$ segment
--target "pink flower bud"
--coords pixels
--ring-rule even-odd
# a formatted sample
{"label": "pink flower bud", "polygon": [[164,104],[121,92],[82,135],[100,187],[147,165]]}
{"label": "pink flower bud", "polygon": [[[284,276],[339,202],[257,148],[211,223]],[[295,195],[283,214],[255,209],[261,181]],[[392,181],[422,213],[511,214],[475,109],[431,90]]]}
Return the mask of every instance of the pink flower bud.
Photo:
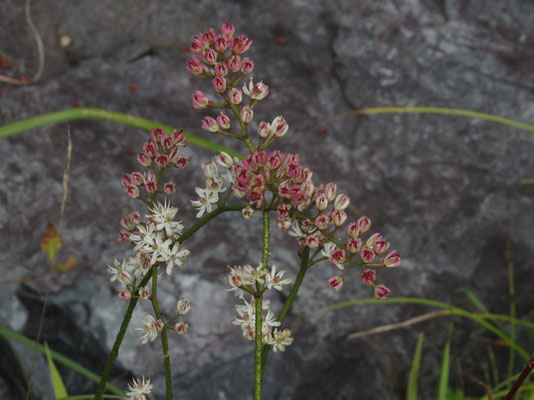
{"label": "pink flower bud", "polygon": [[228,168],[232,167],[233,163],[233,159],[226,153],[225,152],[221,152],[220,154],[215,157],[216,162],[220,165],[226,168]]}
{"label": "pink flower bud", "polygon": [[232,88],[228,93],[229,99],[231,103],[235,105],[239,105],[242,101],[242,91],[236,88]]}
{"label": "pink flower bud", "polygon": [[217,76],[212,81],[212,85],[214,89],[215,90],[219,93],[223,93],[226,89],[227,82],[225,78]]}
{"label": "pink flower bud", "polygon": [[202,37],[202,38],[204,42],[209,44],[214,43],[217,37],[217,35],[213,29],[212,28],[205,30],[205,31]]}
{"label": "pink flower bud", "polygon": [[305,237],[304,241],[305,245],[309,247],[310,248],[318,248],[320,244],[320,238],[316,235],[309,235]]}
{"label": "pink flower bud", "polygon": [[139,153],[137,156],[137,162],[146,167],[149,167],[151,164],[151,158],[148,157],[148,156],[143,153]]}
{"label": "pink flower bud", "polygon": [[344,279],[340,276],[335,276],[330,278],[329,277],[328,282],[329,286],[335,290],[337,293],[343,284]]}
{"label": "pink flower bud", "polygon": [[144,184],[145,188],[148,193],[154,193],[157,189],[156,179],[155,175],[151,172],[149,171],[144,177]]}
{"label": "pink flower bud", "polygon": [[328,215],[322,214],[320,215],[318,215],[315,219],[315,225],[316,225],[318,229],[323,230],[327,229],[329,225],[330,221],[330,217]]}
{"label": "pink flower bud", "polygon": [[259,135],[261,138],[265,138],[269,136],[270,130],[270,125],[268,122],[262,121],[261,121],[258,126],[257,130]]}
{"label": "pink flower bud", "polygon": [[353,254],[355,254],[359,251],[360,251],[362,243],[360,239],[358,238],[350,238],[347,243],[347,247],[349,251]]}
{"label": "pink flower bud", "polygon": [[202,54],[202,58],[205,63],[211,66],[214,66],[217,62],[217,52],[213,49],[209,48]]}
{"label": "pink flower bud", "polygon": [[334,248],[330,253],[330,255],[329,260],[333,263],[337,265],[341,265],[345,263],[346,259],[345,258],[345,250],[338,248]]}
{"label": "pink flower bud", "polygon": [[359,218],[356,223],[357,223],[360,233],[361,234],[365,233],[366,232],[370,229],[371,225],[371,219],[365,216],[363,216]]}
{"label": "pink flower bud", "polygon": [[392,291],[383,284],[379,284],[374,287],[374,293],[376,298],[386,300],[391,292]]}
{"label": "pink flower bud", "polygon": [[383,239],[379,240],[377,240],[373,245],[373,249],[376,254],[379,255],[383,254],[389,248],[390,244],[390,242],[386,241]]}
{"label": "pink flower bud", "polygon": [[354,239],[358,237],[359,233],[359,229],[357,224],[354,222],[352,222],[348,224],[347,229],[349,236]]}
{"label": "pink flower bud", "polygon": [[340,227],[346,221],[347,217],[347,215],[345,211],[344,210],[341,210],[337,211],[332,211],[331,215],[333,221],[336,226],[336,227]]}
{"label": "pink flower bud", "polygon": [[225,39],[230,40],[232,37],[235,31],[235,27],[229,24],[227,20],[221,27],[221,31],[222,35]]}
{"label": "pink flower bud", "polygon": [[172,136],[173,137],[175,146],[179,146],[181,147],[186,145],[185,138],[183,135],[183,129],[179,129],[181,130],[174,130]]}
{"label": "pink flower bud", "polygon": [[328,183],[325,188],[325,195],[329,202],[333,201],[336,198],[337,194],[337,188],[335,184],[333,183]]}
{"label": "pink flower bud", "polygon": [[203,53],[205,46],[204,48],[204,44],[200,39],[196,38],[191,42],[190,50],[192,53],[199,54]]}
{"label": "pink flower bud", "polygon": [[131,219],[134,224],[139,225],[142,221],[140,213],[136,211],[130,214]]}
{"label": "pink flower bud", "polygon": [[346,195],[344,194],[338,194],[335,200],[334,205],[334,210],[343,210],[347,208],[350,202],[350,198]]}
{"label": "pink flower bud", "polygon": [[364,248],[360,253],[360,257],[361,257],[364,263],[371,263],[375,257],[375,255],[374,251],[368,248]]}
{"label": "pink flower bud", "polygon": [[165,194],[169,194],[167,195],[174,193],[176,190],[176,186],[174,182],[171,181],[164,184],[164,190]]}
{"label": "pink flower bud", "polygon": [[124,288],[119,290],[118,294],[117,294],[120,299],[124,301],[129,301],[131,298],[131,293],[129,289]]}
{"label": "pink flower bud", "polygon": [[382,264],[387,267],[396,267],[400,265],[402,260],[400,255],[397,250],[393,250],[387,255]]}
{"label": "pink flower bud", "polygon": [[287,216],[285,217],[279,218],[277,221],[277,226],[280,231],[284,232],[289,229],[289,228],[291,225],[291,220],[289,216]]}
{"label": "pink flower bud", "polygon": [[223,129],[229,129],[231,125],[231,122],[228,116],[222,112],[219,115],[216,120],[220,128],[221,127]]}
{"label": "pink flower bud", "polygon": [[176,323],[173,330],[180,335],[182,335],[188,333],[188,330],[189,326],[186,322],[182,321],[180,321]]}
{"label": "pink flower bud", "polygon": [[157,144],[150,140],[143,145],[143,151],[145,155],[149,157],[153,157],[157,151],[159,149],[158,148]]}
{"label": "pink flower bud", "polygon": [[133,183],[136,185],[142,185],[144,181],[144,177],[141,173],[136,171],[131,174]]}
{"label": "pink flower bud", "polygon": [[147,300],[150,299],[151,293],[146,287],[141,287],[143,288],[140,288],[138,293],[140,298],[143,299]]}
{"label": "pink flower bud", "polygon": [[246,207],[242,209],[241,213],[244,219],[250,219],[254,217],[255,212],[253,208],[247,205]]}
{"label": "pink flower bud", "polygon": [[164,130],[160,128],[154,128],[151,132],[151,139],[155,141],[157,143],[159,143],[164,136],[166,135]]}
{"label": "pink flower bud", "polygon": [[271,126],[271,134],[278,138],[281,137],[285,135],[288,129],[288,125],[286,121],[283,116],[278,116],[272,121]]}
{"label": "pink flower bud", "polygon": [[131,185],[133,186],[128,186],[124,188],[128,196],[132,198],[138,198],[140,194],[138,188],[139,187]]}
{"label": "pink flower bud", "polygon": [[224,52],[228,46],[228,41],[227,39],[223,37],[220,37],[215,40],[215,44],[214,45],[216,50],[221,53],[225,53]]}
{"label": "pink flower bud", "polygon": [[247,57],[244,57],[241,63],[241,71],[244,75],[249,74],[253,70],[255,65],[253,61]]}
{"label": "pink flower bud", "polygon": [[329,203],[325,195],[323,194],[321,194],[315,199],[315,203],[318,210],[321,211],[325,210],[328,206]]}
{"label": "pink flower bud", "polygon": [[164,150],[167,152],[174,146],[174,139],[170,136],[165,136],[165,137],[161,139],[161,144]]}
{"label": "pink flower bud", "polygon": [[196,76],[202,75],[206,70],[206,66],[197,59],[193,58],[194,59],[188,59],[187,61],[188,65],[185,69],[190,72]]}
{"label": "pink flower bud", "polygon": [[184,315],[188,313],[189,312],[191,308],[191,304],[189,300],[182,298],[177,303],[177,311],[180,315]]}
{"label": "pink flower bud", "polygon": [[371,285],[374,281],[376,278],[376,272],[373,270],[369,268],[366,268],[360,275],[361,280],[362,284],[364,284]]}
{"label": "pink flower bud", "polygon": [[165,168],[168,166],[169,162],[169,157],[166,155],[157,153],[155,157],[155,164],[160,168]]}
{"label": "pink flower bud", "polygon": [[201,122],[201,127],[206,130],[211,132],[215,132],[219,131],[219,127],[216,120],[209,116],[205,116]]}
{"label": "pink flower bud", "polygon": [[241,62],[241,57],[237,55],[234,55],[229,59],[227,63],[229,68],[232,73],[234,73],[238,72],[241,68],[242,60]]}
{"label": "pink flower bud", "polygon": [[217,76],[224,77],[228,74],[228,68],[226,64],[220,62],[216,64],[214,68],[214,71]]}
{"label": "pink flower bud", "polygon": [[122,229],[121,229],[118,236],[118,241],[122,243],[129,243],[130,241],[130,233],[128,230]]}
{"label": "pink flower bud", "polygon": [[199,90],[196,91],[196,92],[192,94],[192,100],[193,108],[198,109],[202,109],[207,107],[210,103],[209,99],[205,96],[203,92]]}
{"label": "pink flower bud", "polygon": [[248,106],[246,106],[241,109],[240,116],[242,120],[244,123],[248,123],[252,120],[253,116],[253,110]]}

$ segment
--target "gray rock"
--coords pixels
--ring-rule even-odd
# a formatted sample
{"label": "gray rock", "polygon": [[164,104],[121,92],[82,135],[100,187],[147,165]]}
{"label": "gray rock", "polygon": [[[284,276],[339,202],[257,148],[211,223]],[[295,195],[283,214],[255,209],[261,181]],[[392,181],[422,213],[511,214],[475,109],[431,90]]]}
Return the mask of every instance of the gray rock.
{"label": "gray rock", "polygon": [[[423,105],[470,109],[523,121],[534,121],[532,2],[467,2],[426,0],[378,2],[369,0],[240,2],[106,1],[55,1],[32,2],[32,16],[46,46],[46,63],[42,81],[26,87],[1,86],[0,124],[77,105],[121,111],[182,128],[243,152],[244,148],[199,130],[201,114],[190,108],[190,92],[210,86],[185,72],[183,48],[197,32],[228,20],[253,41],[254,77],[269,84],[271,93],[256,110],[255,122],[284,113],[291,131],[275,145],[285,152],[298,152],[318,183],[334,182],[404,256],[401,268],[378,274],[397,296],[421,296],[475,309],[457,287],[469,287],[492,312],[508,313],[506,235],[511,236],[518,315],[532,321],[531,261],[534,253],[534,189],[518,180],[534,176],[534,137],[531,132],[485,121],[442,115],[398,115],[330,117],[364,107]],[[349,399],[402,398],[418,332],[425,332],[421,386],[422,398],[434,397],[440,362],[450,320],[440,319],[359,340],[347,340],[349,333],[401,321],[429,311],[426,306],[386,304],[297,316],[336,302],[373,296],[352,272],[337,295],[326,286],[326,279],[337,273],[332,266],[319,264],[310,271],[285,325],[294,331],[295,342],[284,354],[271,354],[265,378],[265,399]],[[70,124],[73,148],[69,193],[62,225],[64,248],[59,256],[75,255],[81,261],[76,269],[53,277],[42,339],[53,348],[99,374],[115,337],[125,305],[115,297],[116,285],[109,282],[106,266],[129,250],[115,241],[121,215],[139,206],[122,193],[119,182],[123,174],[137,168],[134,155],[147,136],[141,130],[101,121],[77,121]],[[179,297],[191,298],[190,335],[170,338],[176,399],[251,399],[253,348],[231,324],[235,298],[225,291],[226,264],[258,263],[261,240],[260,222],[223,215],[185,244],[192,254],[185,269],[162,281],[159,291],[163,313],[171,314]],[[0,140],[0,266],[3,279],[15,279],[44,271],[49,267],[39,244],[45,225],[58,220],[67,143],[65,123]],[[44,275],[26,283],[4,284],[0,296],[0,324],[35,338],[48,277]],[[451,372],[452,386],[465,388],[467,396],[482,393],[469,382],[482,378],[489,365],[486,347],[476,337],[494,338],[472,322],[455,318],[452,345],[453,364],[462,366],[463,376]],[[12,76],[32,75],[38,65],[33,38],[26,26],[21,1],[6,0],[0,3],[0,48],[13,62]],[[155,398],[163,397],[164,385],[159,342],[141,346],[133,330],[146,305],[142,305],[135,313],[111,379],[123,388],[134,374],[153,377]],[[195,186],[203,185],[200,164],[212,156],[207,150],[189,146],[190,167],[173,175],[181,188],[174,199],[186,226],[194,224],[195,214],[190,205]],[[0,342],[0,398],[22,398],[21,375],[11,367],[17,357],[27,372],[31,366],[32,351]],[[274,232],[272,261],[295,277],[298,263],[296,242],[285,234]],[[79,375],[59,365],[70,394],[93,392],[95,386]],[[52,398],[44,359],[39,355],[34,382],[35,398]],[[526,350],[533,347],[532,335],[520,330],[517,334]],[[280,309],[287,294],[273,294],[273,308]],[[508,352],[494,349],[499,365],[506,365]],[[68,35],[73,42],[65,49],[59,45],[59,35]],[[134,92],[128,88],[133,82],[140,88]]]}

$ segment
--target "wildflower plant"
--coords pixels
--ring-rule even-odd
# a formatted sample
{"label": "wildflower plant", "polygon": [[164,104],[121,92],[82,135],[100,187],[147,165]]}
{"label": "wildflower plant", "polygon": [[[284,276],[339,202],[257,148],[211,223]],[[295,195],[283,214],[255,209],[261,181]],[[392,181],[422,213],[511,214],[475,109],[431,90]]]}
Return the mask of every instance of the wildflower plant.
{"label": "wildflower plant", "polygon": [[[108,266],[112,281],[117,281],[121,286],[117,292],[119,299],[130,302],[103,374],[95,398],[100,400],[111,368],[138,300],[150,301],[154,314],[145,313],[136,329],[143,344],[153,341],[159,337],[162,343],[167,399],[173,398],[167,332],[172,331],[180,335],[188,332],[189,326],[181,317],[191,309],[191,303],[185,299],[178,300],[175,314],[165,318],[159,310],[157,295],[157,282],[184,266],[190,253],[183,243],[221,213],[239,211],[243,219],[250,220],[257,213],[262,215],[263,233],[262,252],[255,264],[229,266],[227,275],[228,291],[233,292],[241,303],[235,306],[234,324],[240,328],[245,339],[255,342],[255,379],[254,400],[261,399],[263,374],[270,349],[283,352],[294,340],[292,333],[283,323],[307,271],[314,265],[326,260],[334,266],[332,276],[325,284],[337,292],[342,286],[350,270],[357,269],[361,283],[371,288],[376,298],[386,300],[391,291],[383,283],[376,283],[378,269],[398,267],[402,261],[400,255],[380,233],[370,233],[371,221],[366,215],[351,222],[346,211],[351,199],[339,191],[334,183],[315,184],[311,170],[301,164],[299,155],[267,150],[269,146],[288,132],[288,123],[281,114],[269,121],[253,122],[255,107],[269,95],[268,85],[249,76],[255,68],[255,61],[244,55],[253,43],[244,35],[236,36],[234,27],[227,22],[221,26],[220,32],[210,29],[196,36],[191,43],[190,49],[194,56],[187,61],[187,70],[197,77],[210,80],[214,93],[208,95],[198,89],[192,95],[192,108],[214,110],[214,115],[202,118],[201,127],[206,131],[227,136],[244,143],[249,153],[243,158],[233,157],[223,152],[201,165],[206,182],[195,189],[197,198],[190,201],[199,221],[186,230],[182,222],[176,219],[178,211],[168,200],[159,200],[176,191],[176,183],[162,179],[170,168],[183,169],[189,164],[181,149],[187,144],[181,131],[167,132],[155,128],[136,159],[145,170],[126,174],[120,183],[126,194],[145,203],[147,210],[144,219],[138,210],[122,217],[118,240],[132,246],[133,254]],[[279,230],[296,239],[301,263],[298,275],[293,277],[269,262],[271,219]],[[266,294],[269,290],[290,291],[286,301],[278,316],[270,307]],[[143,399],[153,386],[143,378],[135,378],[127,394],[130,399]]]}

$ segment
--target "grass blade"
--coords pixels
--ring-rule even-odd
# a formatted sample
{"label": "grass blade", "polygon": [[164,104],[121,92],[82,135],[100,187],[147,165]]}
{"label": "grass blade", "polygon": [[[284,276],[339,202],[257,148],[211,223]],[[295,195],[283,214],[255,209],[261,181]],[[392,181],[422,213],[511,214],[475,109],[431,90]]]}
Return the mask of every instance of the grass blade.
{"label": "grass blade", "polygon": [[467,297],[480,312],[487,314],[489,314],[489,312],[485,306],[484,306],[480,300],[475,294],[474,292],[467,288],[460,288],[456,289],[456,292],[463,293],[465,293]]}
{"label": "grass blade", "polygon": [[[62,355],[50,349],[50,355],[52,359],[67,366],[69,368],[77,372],[91,380],[98,383],[101,377],[79,364],[69,358]],[[10,339],[29,347],[37,349],[40,353],[45,353],[45,347],[42,345],[16,332],[2,326],[0,326],[0,334],[7,339]],[[106,383],[106,388],[111,392],[119,396],[125,397],[124,392],[110,383]]]}
{"label": "grass blade", "polygon": [[[172,127],[153,121],[123,113],[94,108],[73,108],[40,115],[22,120],[9,124],[0,127],[0,139],[40,127],[58,123],[76,120],[93,119],[105,120],[148,130],[158,127],[162,128],[169,132],[173,131]],[[190,144],[196,145],[207,149],[217,153],[223,151],[232,156],[243,157],[240,153],[222,146],[196,135],[184,131],[184,136]]]}
{"label": "grass blade", "polygon": [[44,347],[48,364],[54,392],[56,398],[62,398],[68,396],[65,386],[61,377],[52,359],[49,348],[46,341]]}
{"label": "grass blade", "polygon": [[417,386],[418,376],[420,365],[424,335],[422,332],[418,337],[417,343],[413,358],[412,364],[409,375],[407,393],[406,400],[417,400]]}
{"label": "grass blade", "polygon": [[438,389],[438,393],[437,400],[447,400],[448,385],[450,364],[450,343],[452,331],[452,323],[449,330],[448,337],[443,351],[443,355],[440,374]]}

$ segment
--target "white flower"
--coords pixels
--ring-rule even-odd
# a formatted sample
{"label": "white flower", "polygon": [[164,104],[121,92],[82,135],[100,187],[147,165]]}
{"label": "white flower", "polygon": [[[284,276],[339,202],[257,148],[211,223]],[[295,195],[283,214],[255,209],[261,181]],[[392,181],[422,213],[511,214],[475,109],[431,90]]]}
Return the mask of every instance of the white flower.
{"label": "white flower", "polygon": [[180,245],[178,241],[174,242],[174,245],[170,246],[172,242],[168,239],[161,245],[157,251],[158,255],[157,261],[163,262],[167,264],[166,268],[166,272],[169,276],[171,273],[175,264],[181,268],[184,268],[184,262],[190,254],[190,251],[187,249],[180,249]]}
{"label": "white flower", "polygon": [[280,291],[283,289],[283,285],[289,284],[293,281],[290,279],[282,279],[282,278],[286,270],[282,270],[276,274],[276,265],[273,264],[270,272],[265,275],[266,284],[269,289],[273,288]]}
{"label": "white flower", "polygon": [[160,320],[156,320],[149,314],[145,314],[144,317],[139,318],[144,325],[139,328],[135,328],[136,331],[144,332],[145,333],[141,336],[142,344],[146,344],[149,341],[153,341],[161,331],[163,327],[163,322]]}
{"label": "white flower", "polygon": [[152,215],[146,215],[146,217],[152,220],[155,224],[155,230],[160,231],[164,230],[168,238],[176,234],[180,235],[184,227],[180,221],[174,221],[174,217],[178,211],[178,208],[172,207],[166,200],[163,204],[159,202],[149,209]]}
{"label": "white flower", "polygon": [[152,247],[154,244],[156,238],[156,234],[154,232],[155,227],[154,224],[148,224],[144,225],[138,225],[136,231],[130,235],[130,240],[137,245],[134,247],[134,251],[138,251],[146,247]]}
{"label": "white flower", "polygon": [[153,384],[150,384],[150,378],[145,381],[144,375],[142,381],[138,378],[133,378],[133,385],[128,383],[128,390],[126,394],[129,400],[146,400],[146,394],[150,393],[153,386]]}
{"label": "white flower", "polygon": [[199,197],[199,199],[191,202],[193,206],[197,209],[198,213],[196,215],[197,218],[200,218],[206,211],[210,213],[213,209],[213,206],[216,205],[219,200],[218,192],[207,189],[203,189],[198,187],[194,189]]}
{"label": "white flower", "polygon": [[290,229],[288,233],[289,235],[297,238],[298,239],[299,239],[305,236],[300,227],[298,220],[295,220],[291,225]]}
{"label": "white flower", "polygon": [[331,253],[336,247],[336,245],[332,242],[328,242],[324,244],[324,247],[322,251],[321,249],[321,254],[326,257],[330,258],[331,257]]}
{"label": "white flower", "polygon": [[280,331],[277,329],[273,329],[271,337],[268,344],[272,345],[274,352],[281,351],[285,351],[285,346],[292,344],[294,340],[291,336],[291,331],[287,329]]}

